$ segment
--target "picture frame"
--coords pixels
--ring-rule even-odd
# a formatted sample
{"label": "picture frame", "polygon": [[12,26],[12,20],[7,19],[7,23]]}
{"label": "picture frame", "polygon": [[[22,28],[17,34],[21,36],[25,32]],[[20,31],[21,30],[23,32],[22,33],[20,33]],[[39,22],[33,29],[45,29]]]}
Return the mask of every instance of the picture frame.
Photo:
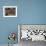
{"label": "picture frame", "polygon": [[17,17],[17,6],[3,6],[3,17]]}

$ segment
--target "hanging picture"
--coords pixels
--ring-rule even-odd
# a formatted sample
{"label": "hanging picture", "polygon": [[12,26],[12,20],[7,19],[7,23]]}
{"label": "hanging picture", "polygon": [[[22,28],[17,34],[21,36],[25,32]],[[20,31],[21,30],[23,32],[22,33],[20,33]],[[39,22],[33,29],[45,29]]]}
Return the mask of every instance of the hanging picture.
{"label": "hanging picture", "polygon": [[17,17],[17,6],[3,6],[3,17]]}

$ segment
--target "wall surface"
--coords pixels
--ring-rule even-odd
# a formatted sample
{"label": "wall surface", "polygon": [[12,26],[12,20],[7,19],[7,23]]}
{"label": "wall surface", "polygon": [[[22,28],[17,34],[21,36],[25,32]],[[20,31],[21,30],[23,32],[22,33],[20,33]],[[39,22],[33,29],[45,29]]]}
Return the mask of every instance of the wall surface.
{"label": "wall surface", "polygon": [[[46,24],[46,0],[0,0],[0,44],[7,44],[8,43],[8,39],[7,39],[9,32],[16,32],[17,35],[18,30],[17,25],[20,24]],[[18,8],[17,12],[18,11],[17,13],[18,17],[16,18],[4,18],[3,15],[3,6],[17,6]],[[16,38],[16,43],[18,43],[17,39]]]}

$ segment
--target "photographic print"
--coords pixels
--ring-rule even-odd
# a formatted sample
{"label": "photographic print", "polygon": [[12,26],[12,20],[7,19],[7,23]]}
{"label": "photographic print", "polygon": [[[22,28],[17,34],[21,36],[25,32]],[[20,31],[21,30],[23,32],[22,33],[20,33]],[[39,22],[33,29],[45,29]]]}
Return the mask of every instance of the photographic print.
{"label": "photographic print", "polygon": [[3,17],[17,17],[17,6],[3,6]]}

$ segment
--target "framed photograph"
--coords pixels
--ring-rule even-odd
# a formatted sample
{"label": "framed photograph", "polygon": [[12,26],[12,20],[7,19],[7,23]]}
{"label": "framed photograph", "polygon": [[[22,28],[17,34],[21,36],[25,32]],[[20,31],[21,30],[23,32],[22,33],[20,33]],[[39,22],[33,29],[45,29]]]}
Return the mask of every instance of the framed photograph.
{"label": "framed photograph", "polygon": [[3,17],[17,17],[17,6],[3,6]]}

